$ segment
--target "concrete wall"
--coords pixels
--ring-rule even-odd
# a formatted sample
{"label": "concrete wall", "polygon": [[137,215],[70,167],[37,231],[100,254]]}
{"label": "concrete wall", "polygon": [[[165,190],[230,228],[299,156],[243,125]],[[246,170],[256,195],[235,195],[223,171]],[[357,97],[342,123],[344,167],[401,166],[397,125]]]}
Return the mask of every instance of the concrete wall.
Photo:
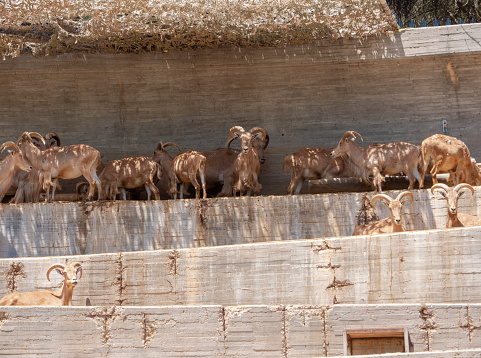
{"label": "concrete wall", "polygon": [[[479,357],[481,342],[481,337],[477,329],[480,319],[481,305],[455,304],[435,305],[405,304],[401,305],[381,305],[287,306],[279,305],[230,307],[226,306],[140,307],[3,307],[0,311],[0,338],[2,342],[2,356],[22,356],[43,355],[125,357],[139,356],[146,357],[253,357],[315,357],[343,355],[343,334],[346,329],[373,328],[408,328],[412,352],[418,352],[408,357],[426,357],[425,352],[435,352],[427,357]],[[452,353],[442,353],[445,349]]]}
{"label": "concrete wall", "polygon": [[[75,203],[64,202],[10,205],[0,205],[0,257],[17,257],[70,255],[211,246],[272,241],[306,239],[351,235],[357,223],[357,217],[361,211],[363,193],[330,194],[289,196],[270,196],[197,200],[193,199],[184,200]],[[405,230],[419,230],[444,228],[447,215],[446,200],[435,200],[429,190],[413,190],[414,202],[407,201],[403,208]],[[460,198],[458,205],[460,212],[481,216],[479,205],[481,189],[476,187],[474,196],[468,193]],[[375,205],[375,211],[379,218],[389,217],[389,210],[378,201]],[[385,192],[392,197],[398,196],[399,191]],[[370,191],[369,198],[376,193]]]}
{"label": "concrete wall", "polygon": [[[448,133],[466,142],[474,157],[481,157],[478,135],[480,130],[481,86],[480,24],[463,25],[416,29],[364,39],[317,43],[279,48],[261,48],[251,49],[231,48],[136,55],[71,54],[54,57],[35,58],[27,55],[0,61],[0,141],[16,140],[23,131],[57,132],[65,144],[88,143],[102,152],[104,162],[123,157],[141,155],[151,156],[159,140],[176,142],[182,149],[210,150],[224,145],[229,129],[234,125],[263,127],[269,132],[271,141],[267,150],[267,163],[260,169],[264,194],[284,194],[290,178],[281,171],[283,157],[303,147],[333,147],[346,130],[356,130],[364,136],[365,143],[403,141],[420,144],[422,140],[442,130],[442,120],[448,120]],[[73,180],[62,184],[65,191],[72,190]]]}
{"label": "concrete wall", "polygon": [[51,276],[52,282],[46,281],[46,271],[51,264],[78,261],[83,264],[83,276],[74,292],[73,304],[79,306],[90,304],[99,306],[118,305],[128,306],[195,305],[211,304],[230,305],[298,304],[307,305],[415,303],[423,302],[436,303],[452,302],[459,303],[478,303],[481,283],[479,253],[481,249],[481,227],[422,231],[390,235],[365,236],[236,245],[214,247],[61,257],[5,259],[0,260],[0,297],[14,289],[20,292],[56,287],[62,280],[54,271]]}

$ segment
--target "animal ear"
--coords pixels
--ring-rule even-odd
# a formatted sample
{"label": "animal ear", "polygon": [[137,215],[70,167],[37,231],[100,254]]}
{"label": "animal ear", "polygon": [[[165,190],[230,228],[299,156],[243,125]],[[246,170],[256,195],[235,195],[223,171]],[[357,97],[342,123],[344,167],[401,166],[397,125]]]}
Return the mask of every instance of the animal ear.
{"label": "animal ear", "polygon": [[458,198],[465,194],[466,192],[463,190],[462,190],[458,192]]}
{"label": "animal ear", "polygon": [[56,270],[62,277],[64,273],[64,270],[57,268]]}

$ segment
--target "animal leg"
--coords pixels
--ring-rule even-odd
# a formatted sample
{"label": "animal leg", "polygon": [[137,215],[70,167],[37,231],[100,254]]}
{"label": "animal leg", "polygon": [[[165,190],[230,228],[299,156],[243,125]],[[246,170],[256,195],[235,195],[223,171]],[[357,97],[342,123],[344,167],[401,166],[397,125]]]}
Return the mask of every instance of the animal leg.
{"label": "animal leg", "polygon": [[120,192],[122,197],[122,200],[126,201],[127,200],[126,197],[126,192],[125,188],[121,187],[123,188],[120,188]]}
{"label": "animal leg", "polygon": [[206,198],[207,196],[206,192],[205,177],[204,173],[201,170],[200,173],[199,172],[202,187],[203,191],[203,198]]}
{"label": "animal leg", "polygon": [[300,192],[304,183],[305,179],[304,177],[301,177],[297,183],[296,190],[295,188],[295,193],[297,196]]}
{"label": "animal leg", "polygon": [[198,182],[196,177],[196,173],[193,173],[189,174],[189,179],[193,186],[194,186],[195,190],[195,195],[196,199],[199,199],[200,197],[200,186]]}

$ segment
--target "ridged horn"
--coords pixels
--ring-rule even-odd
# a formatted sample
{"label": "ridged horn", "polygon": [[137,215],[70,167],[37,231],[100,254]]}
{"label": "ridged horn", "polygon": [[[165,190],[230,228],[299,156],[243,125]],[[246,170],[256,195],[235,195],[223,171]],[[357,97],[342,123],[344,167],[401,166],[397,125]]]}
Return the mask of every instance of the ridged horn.
{"label": "ridged horn", "polygon": [[28,133],[31,140],[31,138],[36,138],[41,141],[42,145],[45,146],[46,144],[44,137],[40,134],[36,132],[30,132]]}
{"label": "ridged horn", "polygon": [[14,149],[14,153],[19,152],[19,149],[17,145],[12,141],[9,141],[4,143],[0,146],[0,150],[3,152],[5,148],[10,147],[12,147]]}
{"label": "ridged horn", "polygon": [[353,136],[354,138],[359,137],[362,142],[363,140],[362,136],[358,133],[354,131],[347,131],[343,136],[341,139],[341,141],[345,139],[350,136]]}
{"label": "ridged horn", "polygon": [[407,196],[408,197],[410,197],[412,202],[414,201],[413,195],[412,193],[408,191],[403,191],[405,192],[401,192],[396,198],[396,200],[401,202],[402,199]]}
{"label": "ridged horn", "polygon": [[393,200],[392,198],[385,194],[377,194],[373,196],[371,200],[371,205],[373,205],[374,201],[378,200],[379,199],[386,199],[390,204]]}
{"label": "ridged horn", "polygon": [[159,142],[157,146],[156,150],[160,151],[164,151],[166,146],[172,146],[178,149],[180,153],[181,149],[175,144],[176,143],[168,142],[164,144],[162,143],[164,142],[160,141]]}
{"label": "ridged horn", "polygon": [[253,134],[257,132],[258,132],[262,133],[264,138],[263,137],[263,141],[268,135],[267,131],[260,127],[254,127],[249,130],[249,131],[252,135]]}
{"label": "ridged horn", "polygon": [[245,132],[245,130],[240,126],[235,126],[231,128],[229,132],[229,136],[226,142],[225,147],[227,151],[228,154],[230,154],[230,143],[234,140],[236,139],[235,133],[238,132]]}
{"label": "ridged horn", "polygon": [[57,146],[61,147],[61,142],[59,137],[57,133],[53,132],[50,132],[46,134],[45,138],[46,140],[49,144],[50,147],[51,143],[51,139],[53,139],[57,142]]}
{"label": "ridged horn", "polygon": [[437,183],[431,187],[431,192],[434,196],[434,190],[437,189],[441,189],[448,193],[450,189],[446,184],[442,183]]}
{"label": "ridged horn", "polygon": [[461,183],[452,189],[456,192],[460,192],[458,191],[465,188],[468,188],[471,192],[473,196],[474,194],[474,188],[469,184],[465,183]]}
{"label": "ridged horn", "polygon": [[50,281],[49,276],[50,272],[55,269],[58,268],[62,268],[60,269],[65,270],[65,266],[62,264],[54,264],[51,266],[50,267],[47,272],[47,277],[48,281]]}

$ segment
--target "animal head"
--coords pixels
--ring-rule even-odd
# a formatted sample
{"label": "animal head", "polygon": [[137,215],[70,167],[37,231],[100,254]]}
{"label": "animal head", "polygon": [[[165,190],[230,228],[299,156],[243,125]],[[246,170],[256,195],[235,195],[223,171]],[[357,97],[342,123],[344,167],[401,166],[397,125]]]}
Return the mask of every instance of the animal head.
{"label": "animal head", "polygon": [[154,151],[152,158],[154,161],[162,165],[163,161],[167,158],[172,160],[172,158],[167,152],[165,148],[169,146],[172,146],[176,148],[180,151],[181,151],[179,147],[174,143],[170,142],[163,144],[160,140],[157,146],[157,147]]}
{"label": "animal head", "polygon": [[47,278],[50,282],[49,276],[51,271],[55,269],[64,279],[64,281],[68,288],[72,288],[76,286],[79,280],[82,276],[82,267],[80,263],[76,262],[67,266],[60,264],[55,264],[50,267],[47,272]]}
{"label": "animal head", "polygon": [[332,150],[331,155],[333,157],[345,156],[348,150],[348,147],[355,141],[356,137],[359,137],[363,142],[363,140],[362,136],[358,133],[354,131],[347,131],[343,136],[334,150]]}
{"label": "animal head", "polygon": [[458,199],[464,194],[464,189],[469,189],[473,195],[474,194],[474,190],[472,186],[466,183],[462,183],[453,188],[448,187],[446,184],[439,183],[431,186],[431,192],[434,196],[434,190],[439,190],[441,197],[437,199],[446,199],[449,213],[453,215],[457,214]]}
{"label": "animal head", "polygon": [[383,203],[390,209],[391,217],[395,224],[397,225],[401,224],[402,217],[401,212],[402,212],[402,208],[406,201],[402,201],[407,197],[413,201],[413,197],[412,193],[406,191],[401,193],[394,199],[385,194],[378,194],[374,196],[371,200],[371,206],[377,199],[382,199],[386,200]]}
{"label": "animal head", "polygon": [[230,152],[230,143],[236,139],[240,139],[241,143],[241,153],[247,153],[251,147],[255,150],[259,158],[260,163],[264,163],[266,161],[264,152],[268,145],[269,141],[269,136],[267,132],[263,128],[257,127],[253,127],[247,132],[240,126],[235,126],[230,129],[229,136],[226,142],[226,149],[229,154]]}
{"label": "animal head", "polygon": [[22,170],[29,172],[33,169],[29,162],[28,161],[24,156],[22,152],[16,144],[11,141],[10,141],[3,143],[0,147],[1,152],[2,152],[8,147],[12,147],[14,151],[9,151],[9,152],[12,157],[15,166]]}

